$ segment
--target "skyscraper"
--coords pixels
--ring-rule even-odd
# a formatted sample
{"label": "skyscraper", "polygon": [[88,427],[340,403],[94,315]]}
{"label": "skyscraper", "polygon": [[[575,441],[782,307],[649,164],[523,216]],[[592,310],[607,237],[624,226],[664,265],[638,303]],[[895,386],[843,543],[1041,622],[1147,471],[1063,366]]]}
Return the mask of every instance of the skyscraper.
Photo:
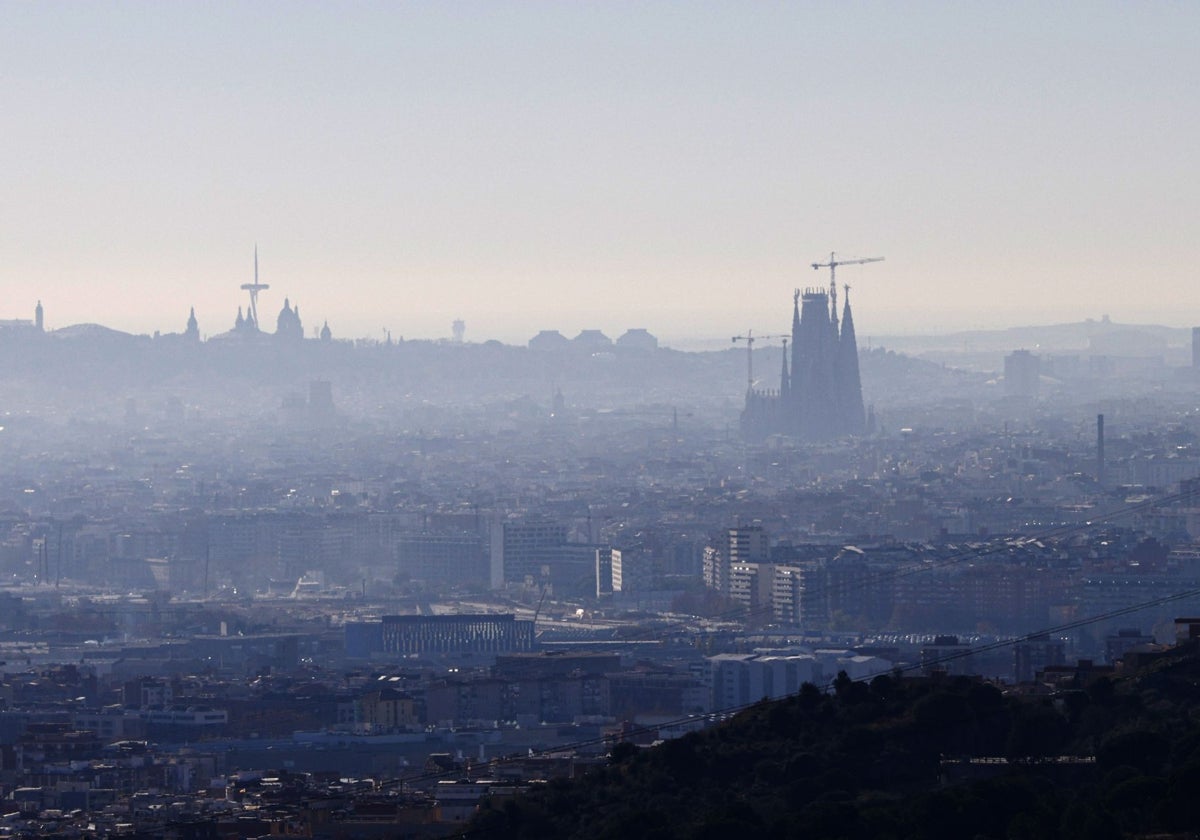
{"label": "skyscraper", "polygon": [[840,324],[837,313],[837,288],[832,283],[829,288],[810,288],[795,291],[792,324],[790,370],[785,350],[779,390],[748,390],[741,420],[743,434],[747,440],[756,441],[771,435],[785,435],[808,441],[827,440],[846,435],[861,435],[866,427],[855,331],[849,299],[849,287],[844,285],[845,299]]}

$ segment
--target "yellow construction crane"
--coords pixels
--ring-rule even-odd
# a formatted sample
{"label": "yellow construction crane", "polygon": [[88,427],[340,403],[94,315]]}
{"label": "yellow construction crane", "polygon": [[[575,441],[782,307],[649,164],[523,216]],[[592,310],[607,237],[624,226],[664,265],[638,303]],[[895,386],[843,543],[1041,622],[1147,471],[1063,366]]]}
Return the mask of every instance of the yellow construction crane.
{"label": "yellow construction crane", "polygon": [[746,341],[747,351],[748,390],[753,390],[754,383],[753,370],[753,355],[752,357],[753,346],[755,342],[761,340],[784,339],[785,341],[791,336],[785,335],[771,335],[755,336],[752,331],[748,329],[745,335],[733,336],[731,340],[734,344],[740,341]]}

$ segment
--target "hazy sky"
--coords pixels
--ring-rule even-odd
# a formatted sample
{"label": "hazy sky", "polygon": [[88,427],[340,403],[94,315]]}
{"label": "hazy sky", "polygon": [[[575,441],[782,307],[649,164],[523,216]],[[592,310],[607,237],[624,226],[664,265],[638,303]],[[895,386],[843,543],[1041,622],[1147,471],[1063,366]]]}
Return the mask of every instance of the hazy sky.
{"label": "hazy sky", "polygon": [[206,335],[228,330],[251,277],[256,241],[270,330],[285,294],[298,304],[309,332],[327,318],[336,336],[442,337],[461,316],[469,339],[522,342],[541,328],[622,330],[641,325],[664,337],[782,331],[789,324],[792,288],[828,281],[808,266],[830,251],[887,260],[847,270],[860,335],[1100,318],[1200,325],[1200,3],[888,3],[12,2],[0,1],[0,156],[0,317],[28,317],[41,297],[50,328],[89,320],[132,331],[179,330],[193,304]]}

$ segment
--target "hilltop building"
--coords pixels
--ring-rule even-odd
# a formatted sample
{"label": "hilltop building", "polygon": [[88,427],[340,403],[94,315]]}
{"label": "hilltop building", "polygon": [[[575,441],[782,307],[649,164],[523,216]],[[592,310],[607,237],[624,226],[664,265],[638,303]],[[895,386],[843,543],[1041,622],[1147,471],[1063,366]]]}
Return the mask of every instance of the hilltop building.
{"label": "hilltop building", "polygon": [[[260,293],[271,288],[268,284],[259,281],[258,258],[256,247],[254,261],[254,282],[242,284],[240,288],[249,293],[249,304],[244,311],[240,306],[233,327],[230,331],[213,337],[222,340],[234,338],[246,341],[257,341],[269,335],[262,330],[257,308],[257,298]],[[300,344],[305,336],[298,305],[293,306],[286,296],[283,305],[276,318],[276,329],[272,337],[277,342],[289,344]],[[199,340],[199,334],[193,309],[185,337]],[[330,342],[333,336],[326,321],[321,330],[314,333],[321,341]]]}
{"label": "hilltop building", "polygon": [[529,349],[538,351],[559,352],[564,350],[570,346],[570,341],[557,330],[542,330],[528,342]]}
{"label": "hilltop building", "polygon": [[231,334],[236,335],[241,335],[254,334],[258,333],[258,327],[252,316],[248,314],[244,318],[242,309],[239,305],[235,322]]}
{"label": "hilltop building", "polygon": [[190,341],[197,342],[200,340],[200,335],[197,318],[196,317],[194,307],[191,307],[189,317],[186,324],[185,332],[183,333],[184,337]]}
{"label": "hilltop building", "polygon": [[844,287],[846,297],[840,325],[837,313],[837,288],[833,283],[829,288],[811,288],[795,291],[791,343],[790,371],[788,353],[784,352],[779,390],[748,389],[741,422],[744,437],[751,441],[760,441],[771,435],[785,435],[808,441],[828,440],[845,435],[862,435],[866,426],[855,331],[848,293],[850,287]]}
{"label": "hilltop building", "polygon": [[34,309],[34,317],[32,320],[26,319],[0,319],[0,329],[4,329],[8,331],[23,332],[44,332],[44,312],[40,299]]}
{"label": "hilltop building", "polygon": [[302,340],[304,336],[302,324],[299,313],[299,306],[291,307],[289,299],[285,297],[284,305],[277,318],[276,338],[283,340],[294,341]]}
{"label": "hilltop building", "polygon": [[650,352],[658,349],[658,339],[645,328],[629,328],[615,341],[598,329],[583,329],[573,338],[568,338],[557,330],[543,330],[529,340],[528,347],[533,350],[563,354],[568,353],[576,353],[607,354],[616,349],[623,351],[641,351]]}
{"label": "hilltop building", "polygon": [[612,340],[601,331],[597,329],[584,329],[572,340],[575,345],[582,349],[594,352],[601,352],[612,349],[613,344]]}
{"label": "hilltop building", "polygon": [[616,346],[623,349],[645,351],[652,351],[658,349],[658,339],[645,328],[630,328],[616,340]]}

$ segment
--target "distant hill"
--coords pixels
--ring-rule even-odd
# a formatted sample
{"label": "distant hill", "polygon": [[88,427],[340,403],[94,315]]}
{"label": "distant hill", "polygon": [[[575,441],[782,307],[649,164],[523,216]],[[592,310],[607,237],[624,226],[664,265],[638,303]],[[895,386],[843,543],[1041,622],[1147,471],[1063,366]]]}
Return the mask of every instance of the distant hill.
{"label": "distant hill", "polygon": [[[736,346],[708,352],[614,348],[599,353],[572,347],[553,353],[492,342],[482,344],[414,341],[393,344],[278,340],[269,334],[249,340],[189,341],[179,335],[132,335],[95,324],[81,324],[43,333],[31,329],[0,330],[0,385],[5,386],[8,410],[24,408],[30,400],[45,401],[73,414],[92,409],[123,412],[126,400],[159,401],[172,397],[200,407],[232,406],[273,410],[289,392],[305,392],[314,378],[332,381],[339,405],[396,403],[407,399],[467,407],[526,397],[547,409],[554,394],[561,391],[568,409],[587,410],[652,405],[679,409],[682,414],[725,425],[735,423],[743,405],[747,377],[746,351]],[[875,349],[862,355],[862,373],[866,400],[878,406],[934,399],[941,392],[965,397],[973,384],[960,372],[926,361]],[[756,388],[777,388],[781,366],[779,345],[754,348]]]}
{"label": "distant hill", "polygon": [[967,678],[915,679],[879,676],[867,684],[840,676],[829,696],[808,685],[788,699],[756,704],[727,722],[648,749],[616,744],[611,765],[573,782],[552,782],[539,792],[485,806],[462,836],[525,838],[807,838],[1108,838],[1162,836],[1193,837],[1200,824],[1200,802],[1194,792],[1200,779],[1200,695],[1195,689],[1200,670],[1196,646],[1176,649],[1132,677],[1073,682],[1051,696],[1009,697],[993,686]]}
{"label": "distant hill", "polygon": [[940,335],[873,335],[866,340],[871,347],[883,347],[913,355],[968,367],[1001,369],[1003,356],[1017,349],[1027,349],[1041,354],[1118,355],[1159,355],[1176,365],[1190,362],[1191,329],[1156,325],[1121,324],[1105,319],[1089,321],[1050,325],[1012,327],[1007,329],[963,331]]}
{"label": "distant hill", "polygon": [[86,323],[64,327],[47,333],[50,337],[63,340],[105,341],[134,341],[138,338],[131,334],[93,323]]}
{"label": "distant hill", "polygon": [[875,348],[860,352],[860,366],[864,398],[867,404],[880,408],[911,404],[928,404],[951,398],[962,400],[977,400],[996,397],[996,387],[988,375],[881,348]]}

